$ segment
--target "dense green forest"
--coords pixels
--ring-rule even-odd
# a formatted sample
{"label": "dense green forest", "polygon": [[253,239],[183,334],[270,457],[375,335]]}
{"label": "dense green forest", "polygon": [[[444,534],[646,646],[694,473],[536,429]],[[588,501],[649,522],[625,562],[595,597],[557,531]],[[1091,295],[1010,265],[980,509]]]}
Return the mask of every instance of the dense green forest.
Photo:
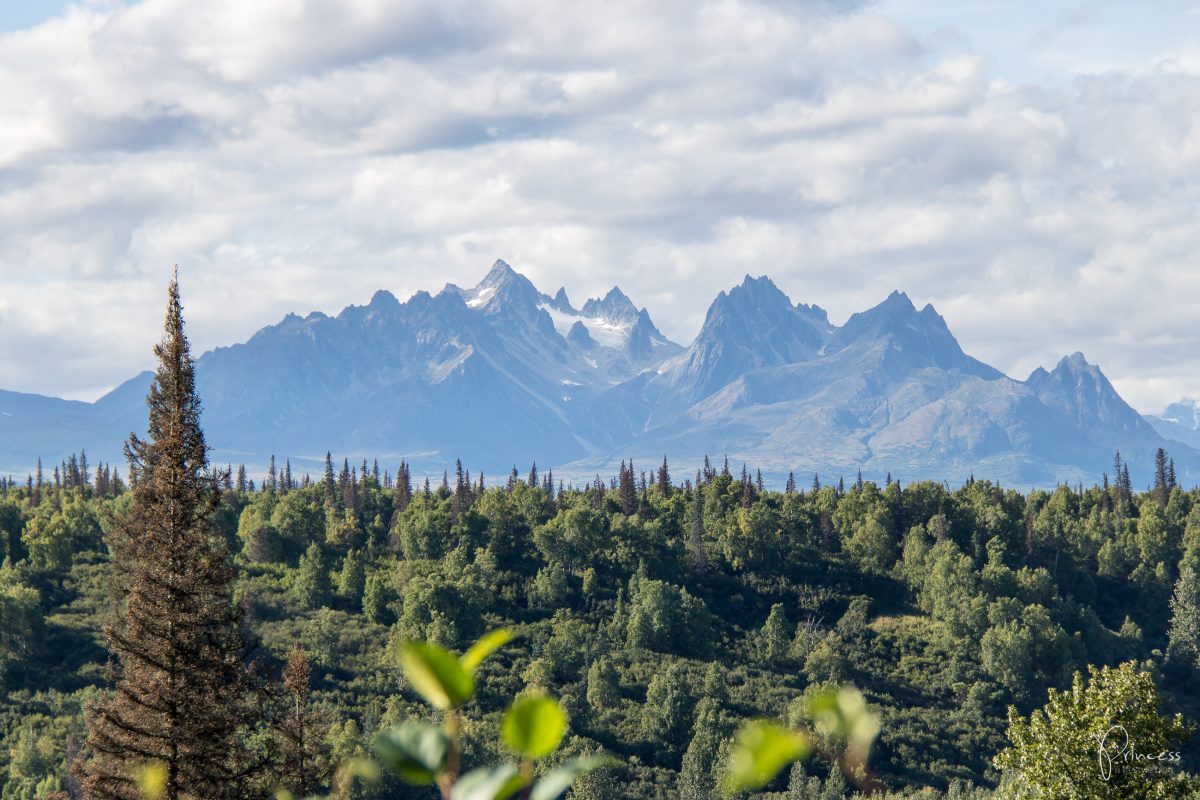
{"label": "dense green forest", "polygon": [[[265,672],[277,676],[297,642],[311,664],[313,714],[324,764],[366,753],[375,732],[426,712],[397,667],[397,647],[407,639],[428,639],[460,650],[488,630],[506,625],[519,635],[481,670],[479,696],[466,711],[465,753],[478,762],[500,757],[494,722],[507,700],[532,684],[561,699],[571,722],[566,752],[611,752],[619,765],[580,782],[575,797],[709,797],[738,721],[763,714],[795,724],[806,696],[827,684],[855,684],[883,721],[870,761],[875,776],[898,792],[934,788],[953,797],[984,796],[1000,777],[991,759],[1008,745],[1006,709],[1027,715],[1086,666],[1133,661],[1153,676],[1169,710],[1200,719],[1195,567],[1200,555],[1200,494],[1165,483],[1142,494],[1123,483],[1022,493],[977,480],[952,490],[934,482],[888,482],[767,490],[747,472],[708,467],[680,482],[666,463],[648,475],[626,466],[615,479],[571,487],[535,469],[495,486],[461,472],[416,487],[403,464],[395,477],[371,464],[330,463],[315,481],[272,469],[255,487],[240,469],[227,476],[211,524],[236,552],[237,590]],[[110,467],[73,456],[53,472],[0,490],[0,662],[6,694],[0,713],[0,798],[37,798],[68,786],[67,766],[86,736],[82,706],[105,682],[106,531],[128,511],[131,494]],[[842,775],[818,758],[782,775],[767,798],[832,798],[851,793]],[[429,798],[429,790],[386,784],[365,794]],[[1183,767],[1196,763],[1197,750],[1184,745]]]}

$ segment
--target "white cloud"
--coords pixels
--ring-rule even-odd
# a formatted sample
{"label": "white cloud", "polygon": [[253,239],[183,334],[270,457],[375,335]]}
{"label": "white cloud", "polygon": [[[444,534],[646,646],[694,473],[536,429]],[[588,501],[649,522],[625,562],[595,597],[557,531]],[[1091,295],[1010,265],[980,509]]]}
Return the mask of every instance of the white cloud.
{"label": "white cloud", "polygon": [[549,292],[563,284],[575,300],[619,284],[677,339],[691,338],[713,296],[748,273],[771,275],[795,300],[826,305],[837,322],[899,288],[939,308],[968,351],[1017,376],[1080,348],[1142,409],[1157,410],[1178,395],[1200,393],[1200,332],[1193,323],[1200,233],[1192,217],[1200,202],[1200,73],[1194,47],[1137,68],[1081,74],[1071,83],[1035,87],[1008,80],[954,37],[916,35],[884,6],[737,2],[583,3],[564,10],[535,0],[388,3],[381,0],[194,4],[178,0],[147,0],[134,6],[84,5],[34,29],[0,35],[0,335],[0,387],[79,397],[117,383],[148,364],[169,265],[180,263],[193,342],[199,350],[240,340],[289,311],[336,310],[386,287],[401,296],[448,281],[472,284],[496,256],[510,260]]}

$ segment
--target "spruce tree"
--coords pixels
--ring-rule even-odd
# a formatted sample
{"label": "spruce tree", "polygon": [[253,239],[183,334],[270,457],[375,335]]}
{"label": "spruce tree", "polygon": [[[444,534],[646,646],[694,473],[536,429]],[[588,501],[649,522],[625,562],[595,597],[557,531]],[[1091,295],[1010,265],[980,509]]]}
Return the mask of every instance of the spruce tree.
{"label": "spruce tree", "polygon": [[321,751],[321,745],[327,733],[327,728],[307,706],[310,691],[311,669],[303,649],[297,641],[290,653],[283,675],[283,682],[291,707],[277,726],[282,745],[278,776],[282,788],[299,797],[311,796],[329,776],[329,766]]}
{"label": "spruce tree", "polygon": [[184,331],[177,278],[170,283],[164,340],[154,349],[159,365],[147,399],[149,439],[131,436],[125,448],[131,471],[138,473],[128,514],[112,518],[110,587],[116,597],[116,613],[104,629],[114,686],[88,705],[89,736],[78,769],[84,797],[138,799],[137,770],[149,762],[160,765],[164,772],[163,800],[239,797],[253,766],[242,756],[237,733],[250,719],[251,708],[247,700],[251,682],[245,660],[249,646],[242,627],[242,610],[233,602],[234,571],[222,537],[214,533],[209,518],[220,496],[215,476],[208,471],[205,440],[199,424],[201,404],[195,390],[193,361]]}
{"label": "spruce tree", "polygon": [[1157,449],[1155,456],[1155,482],[1154,487],[1156,499],[1160,507],[1165,508],[1167,504],[1169,494],[1168,475],[1168,467],[1166,451],[1161,447]]}
{"label": "spruce tree", "polygon": [[703,496],[700,484],[701,478],[698,473],[696,486],[693,493],[692,520],[688,541],[688,559],[691,569],[698,574],[705,572],[708,561],[704,541]]}
{"label": "spruce tree", "polygon": [[336,503],[337,491],[337,486],[335,482],[332,462],[331,453],[327,450],[325,461],[322,483],[325,503],[327,507],[334,507]]}
{"label": "spruce tree", "polygon": [[412,490],[411,475],[407,463],[402,460],[396,476],[393,505],[395,513],[403,512],[408,506],[412,499]]}
{"label": "spruce tree", "polygon": [[623,460],[619,472],[619,480],[618,501],[623,513],[628,516],[633,514],[637,509],[637,491],[632,460],[627,467]]}

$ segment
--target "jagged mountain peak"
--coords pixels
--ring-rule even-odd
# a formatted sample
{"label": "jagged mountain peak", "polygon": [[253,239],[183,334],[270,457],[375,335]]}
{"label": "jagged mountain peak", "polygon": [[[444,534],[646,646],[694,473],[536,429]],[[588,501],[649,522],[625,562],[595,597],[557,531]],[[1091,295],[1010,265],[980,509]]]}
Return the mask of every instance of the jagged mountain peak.
{"label": "jagged mountain peak", "polygon": [[394,309],[399,308],[400,304],[399,300],[388,290],[381,289],[374,293],[368,305],[369,307],[380,308],[389,308]]}
{"label": "jagged mountain peak", "polygon": [[488,272],[479,283],[476,288],[485,288],[496,287],[509,282],[525,278],[515,270],[506,262],[502,259],[497,259]]}
{"label": "jagged mountain peak", "polygon": [[1077,351],[1060,359],[1052,371],[1036,368],[1025,383],[1031,388],[1042,402],[1065,413],[1081,426],[1092,430],[1107,428],[1128,432],[1148,430],[1148,424],[1121,397],[1098,365],[1090,364],[1082,353]]}
{"label": "jagged mountain peak", "polygon": [[[714,327],[726,324],[733,318],[751,318],[765,314],[773,316],[795,310],[790,300],[766,275],[756,278],[746,275],[742,283],[726,291],[722,290],[710,305],[699,338],[704,338]],[[770,317],[763,321],[770,321]]]}
{"label": "jagged mountain peak", "polygon": [[567,313],[576,313],[569,299],[564,286],[560,287],[552,298],[548,298],[548,304],[560,311]]}
{"label": "jagged mountain peak", "polygon": [[828,313],[820,306],[800,303],[793,305],[791,299],[766,274],[755,278],[747,273],[741,283],[726,291],[721,291],[710,306],[705,325],[712,321],[715,315],[733,314],[740,316],[766,315],[765,321],[777,320],[791,312],[800,316],[806,323],[815,328],[822,334],[829,333]]}
{"label": "jagged mountain peak", "polygon": [[468,308],[480,310],[489,315],[511,311],[527,317],[537,316],[537,306],[545,297],[536,288],[530,280],[502,259],[497,259],[487,273],[473,288],[464,289],[453,283],[447,283],[440,295],[458,295]]}
{"label": "jagged mountain peak", "polygon": [[906,293],[897,290],[871,309],[853,314],[842,327],[833,334],[826,352],[833,353],[863,343],[889,342],[892,348],[902,356],[910,367],[937,367],[943,369],[955,369],[989,380],[1001,378],[1002,373],[965,354],[943,318],[931,304],[926,304],[919,312]]}
{"label": "jagged mountain peak", "polygon": [[792,304],[789,298],[766,276],[755,278],[747,275],[742,283],[718,294],[708,309],[704,323],[695,340],[671,367],[669,379],[675,383],[675,392],[690,399],[707,396],[747,372],[764,367],[805,361],[816,356],[824,343],[825,323]]}
{"label": "jagged mountain peak", "polygon": [[1048,371],[1040,366],[1033,370],[1026,382],[1034,388],[1044,385],[1048,382],[1066,382],[1077,383],[1081,380],[1088,380],[1094,383],[1097,388],[1103,388],[1106,384],[1112,389],[1106,377],[1098,366],[1090,363],[1082,352],[1077,351],[1073,353],[1062,357],[1056,364],[1053,369]]}
{"label": "jagged mountain peak", "polygon": [[636,319],[638,310],[631,300],[619,288],[615,286],[602,298],[589,298],[579,312],[584,316],[606,319],[618,323],[629,323]]}
{"label": "jagged mountain peak", "polygon": [[1058,364],[1058,368],[1064,368],[1079,369],[1088,368],[1098,370],[1098,368],[1088,362],[1084,354],[1080,350],[1062,358]]}
{"label": "jagged mountain peak", "polygon": [[594,349],[597,345],[595,341],[591,336],[589,331],[582,321],[576,321],[570,328],[566,336],[567,341],[576,346],[587,351]]}

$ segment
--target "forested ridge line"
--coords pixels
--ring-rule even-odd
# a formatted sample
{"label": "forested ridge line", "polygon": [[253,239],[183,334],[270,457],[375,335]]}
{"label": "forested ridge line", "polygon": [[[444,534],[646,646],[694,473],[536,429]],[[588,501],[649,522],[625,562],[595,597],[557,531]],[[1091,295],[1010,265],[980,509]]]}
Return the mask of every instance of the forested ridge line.
{"label": "forested ridge line", "polygon": [[[708,797],[738,721],[763,714],[796,722],[805,696],[827,685],[856,684],[884,724],[870,759],[874,772],[896,791],[931,787],[963,796],[959,781],[991,786],[1000,778],[991,759],[1006,746],[1007,706],[1027,715],[1086,666],[1134,661],[1153,675],[1170,709],[1196,720],[1198,643],[1195,571],[1200,554],[1200,492],[1175,486],[1165,471],[1159,486],[1139,494],[1125,482],[1024,493],[975,480],[953,490],[937,482],[887,482],[768,490],[748,472],[708,466],[678,482],[666,462],[647,477],[628,466],[610,480],[569,488],[536,469],[493,486],[464,472],[417,486],[403,463],[394,476],[372,464],[329,461],[316,482],[273,469],[255,485],[241,471],[224,477],[211,528],[236,553],[237,592],[267,671],[277,675],[298,641],[311,665],[322,762],[331,765],[365,751],[375,733],[423,711],[395,665],[400,642],[425,638],[460,650],[488,629],[508,625],[521,637],[481,673],[480,695],[467,712],[466,752],[477,761],[495,760],[502,747],[482,721],[499,715],[504,700],[532,685],[561,698],[570,720],[569,753],[609,751],[621,766],[573,789],[580,798],[616,780],[622,797]],[[84,458],[71,456],[54,479],[0,487],[0,659],[7,696],[0,717],[0,798],[32,798],[70,787],[67,767],[86,734],[81,707],[105,682],[101,623],[106,617],[107,529],[129,509],[130,491],[107,465],[91,475]],[[812,761],[779,783],[777,797],[836,797],[844,779],[830,765]],[[386,788],[386,797],[427,797],[397,783]],[[250,740],[271,738],[268,707]]]}

